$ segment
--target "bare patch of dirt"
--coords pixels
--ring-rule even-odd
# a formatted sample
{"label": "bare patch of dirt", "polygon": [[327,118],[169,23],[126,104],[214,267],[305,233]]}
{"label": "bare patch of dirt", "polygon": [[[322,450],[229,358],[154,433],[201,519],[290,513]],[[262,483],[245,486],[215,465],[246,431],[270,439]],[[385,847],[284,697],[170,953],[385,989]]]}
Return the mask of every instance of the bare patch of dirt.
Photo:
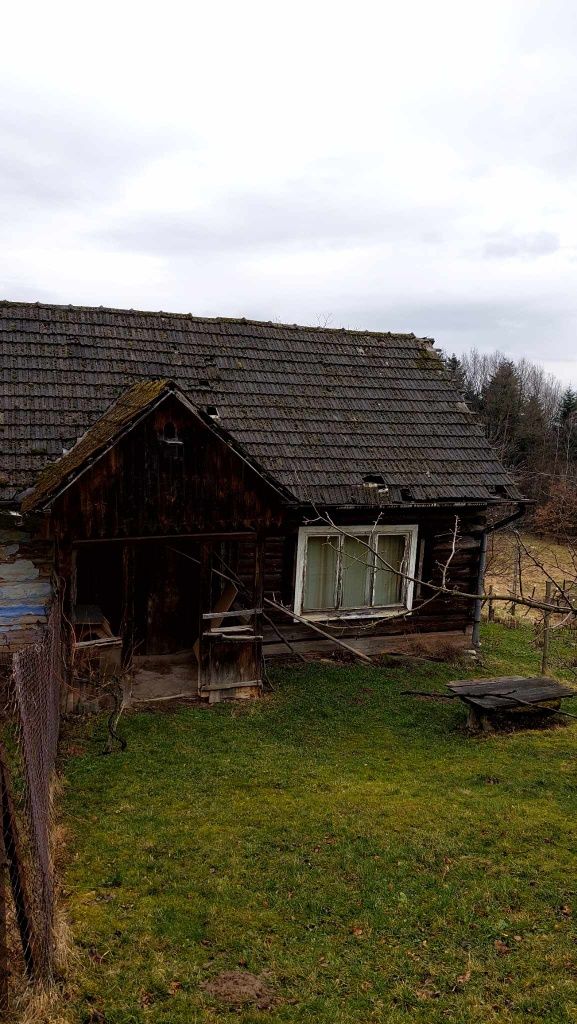
{"label": "bare patch of dirt", "polygon": [[223,972],[201,986],[208,995],[231,1005],[251,1004],[262,1010],[270,1009],[274,1002],[274,997],[270,988],[262,976],[258,976],[249,972],[236,970]]}
{"label": "bare patch of dirt", "polygon": [[134,658],[134,671],[130,692],[125,692],[125,703],[129,704],[152,699],[186,695],[191,697],[196,695],[198,665],[194,652],[190,650],[164,655],[138,656]]}

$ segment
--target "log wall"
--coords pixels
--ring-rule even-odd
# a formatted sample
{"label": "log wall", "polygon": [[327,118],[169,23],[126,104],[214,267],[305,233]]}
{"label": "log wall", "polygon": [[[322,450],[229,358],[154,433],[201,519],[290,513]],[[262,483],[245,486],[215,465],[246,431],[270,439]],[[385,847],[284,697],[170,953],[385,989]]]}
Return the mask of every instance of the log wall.
{"label": "log wall", "polygon": [[[380,651],[442,650],[444,646],[460,648],[469,646],[473,615],[473,601],[450,596],[436,595],[424,585],[414,587],[413,613],[408,618],[390,617],[344,619],[321,624],[324,629],[367,653],[374,654]],[[451,555],[455,517],[459,517],[458,542],[448,570],[447,586],[471,594],[477,590],[481,535],[485,525],[485,510],[443,509],[429,507],[404,511],[390,510],[379,521],[380,525],[418,524],[417,573],[425,583],[440,584],[443,566]],[[288,607],[292,607],[296,567],[298,524],[294,523],[282,534],[267,537],[266,549],[265,595]],[[284,638],[297,650],[307,655],[332,650],[330,641],[324,641],[306,626],[268,607],[267,612]],[[287,656],[288,650],[270,625],[265,626],[265,653],[269,656]],[[361,525],[372,520],[357,515],[332,517],[339,526]]]}
{"label": "log wall", "polygon": [[39,640],[47,623],[47,610],[52,596],[51,577],[53,569],[53,546],[50,542],[34,538],[29,531],[12,527],[4,528],[0,525],[0,660],[7,660],[8,656],[23,647]]}

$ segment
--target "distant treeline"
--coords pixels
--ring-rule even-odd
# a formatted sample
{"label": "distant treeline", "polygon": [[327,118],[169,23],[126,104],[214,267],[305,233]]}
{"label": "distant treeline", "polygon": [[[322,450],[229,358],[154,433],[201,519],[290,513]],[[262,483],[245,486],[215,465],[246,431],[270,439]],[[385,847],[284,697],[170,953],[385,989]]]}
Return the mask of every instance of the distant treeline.
{"label": "distant treeline", "polygon": [[562,538],[577,535],[577,393],[570,387],[564,388],[556,378],[525,358],[514,362],[500,353],[484,354],[472,349],[467,355],[446,357],[446,364],[469,405],[483,419],[488,437],[502,461],[513,474],[524,494],[537,502],[532,516],[534,526],[538,531]]}

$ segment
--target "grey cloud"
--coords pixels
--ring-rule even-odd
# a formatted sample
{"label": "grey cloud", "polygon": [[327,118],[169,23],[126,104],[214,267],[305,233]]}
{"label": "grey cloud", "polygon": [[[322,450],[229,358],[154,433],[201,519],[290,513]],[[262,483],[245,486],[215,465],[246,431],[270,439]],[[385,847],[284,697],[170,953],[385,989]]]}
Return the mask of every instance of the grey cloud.
{"label": "grey cloud", "polygon": [[526,258],[538,257],[556,252],[560,247],[560,242],[557,234],[545,231],[532,233],[519,234],[503,231],[488,235],[482,250],[484,256],[491,259]]}
{"label": "grey cloud", "polygon": [[566,347],[571,351],[573,339],[577,338],[577,308],[553,308],[537,301],[526,302],[513,298],[509,302],[441,299],[422,303],[417,299],[413,302],[375,303],[373,298],[367,297],[367,301],[358,305],[331,309],[334,324],[357,328],[413,332],[418,335],[434,337],[439,349],[461,352],[473,347],[492,350],[498,349],[538,361],[554,347],[560,351]]}
{"label": "grey cloud", "polygon": [[40,96],[21,97],[17,105],[10,102],[10,91],[5,89],[0,92],[0,136],[3,142],[0,157],[0,194],[8,214],[39,209],[70,208],[79,203],[105,199],[117,190],[126,178],[165,148],[177,145],[177,139],[159,128],[153,132],[131,132],[128,125],[113,118],[69,104],[65,110]]}
{"label": "grey cloud", "polygon": [[5,282],[0,279],[0,300],[30,302],[51,303],[58,302],[59,298],[53,292],[46,289],[39,285],[31,284],[30,282],[17,279],[10,281],[9,290],[7,292]]}
{"label": "grey cloud", "polygon": [[384,205],[380,197],[373,200],[354,194],[336,195],[304,180],[279,192],[248,192],[224,195],[217,203],[196,213],[174,214],[146,214],[124,218],[98,232],[97,238],[121,249],[166,255],[179,255],[209,250],[249,250],[281,246],[306,246],[310,249],[339,245],[353,246],[360,242],[385,242],[402,238],[434,245],[449,227],[455,215],[453,209],[433,206],[416,209],[397,207],[387,199]]}

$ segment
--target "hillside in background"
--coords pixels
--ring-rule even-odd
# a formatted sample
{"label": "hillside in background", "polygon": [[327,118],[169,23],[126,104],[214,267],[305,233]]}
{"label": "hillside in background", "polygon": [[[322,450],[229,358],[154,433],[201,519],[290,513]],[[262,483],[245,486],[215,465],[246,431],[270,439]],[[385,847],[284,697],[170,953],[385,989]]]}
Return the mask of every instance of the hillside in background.
{"label": "hillside in background", "polygon": [[[512,532],[505,531],[493,533],[490,537],[487,554],[487,569],[484,583],[488,591],[491,587],[495,594],[519,592],[522,584],[524,596],[544,601],[548,578],[557,581],[561,587],[564,583],[573,588],[576,574],[575,551],[568,545],[532,534],[521,534],[523,549],[519,560],[519,548]],[[540,619],[542,614],[519,605],[516,613],[519,618]],[[496,614],[503,616],[508,606],[500,605]],[[522,579],[519,583],[519,561]]]}

